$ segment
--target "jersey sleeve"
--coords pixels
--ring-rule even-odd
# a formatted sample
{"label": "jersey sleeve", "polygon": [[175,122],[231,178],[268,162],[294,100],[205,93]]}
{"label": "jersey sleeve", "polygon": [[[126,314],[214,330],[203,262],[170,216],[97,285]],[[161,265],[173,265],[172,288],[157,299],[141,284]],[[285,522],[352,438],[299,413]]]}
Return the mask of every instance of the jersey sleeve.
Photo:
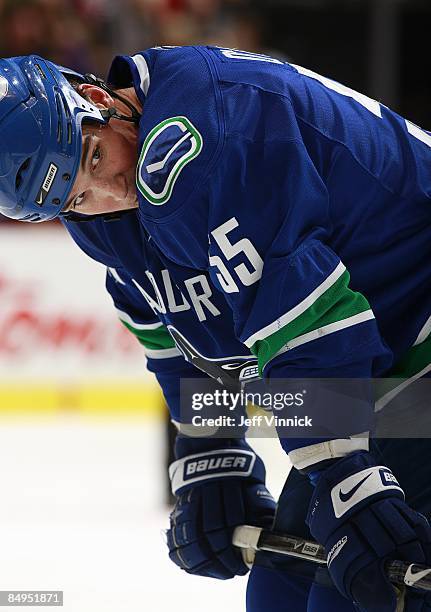
{"label": "jersey sleeve", "polygon": [[[212,279],[225,294],[234,314],[236,336],[257,356],[260,373],[267,378],[367,378],[381,374],[391,365],[392,355],[381,335],[370,303],[351,281],[349,270],[338,254],[333,236],[333,222],[330,211],[330,193],[303,140],[300,127],[289,100],[266,93],[251,91],[260,114],[253,125],[249,122],[254,118],[238,118],[238,129],[232,129],[226,140],[226,145],[210,189],[209,260]],[[309,444],[310,440],[286,440],[287,449]]]}
{"label": "jersey sleeve", "polygon": [[288,141],[275,140],[259,143],[243,143],[239,138],[230,142],[224,162],[224,183],[234,185],[236,175],[248,185],[245,190],[237,189],[230,197],[220,180],[218,193],[213,193],[213,211],[217,201],[230,202],[223,214],[218,209],[214,216],[223,223],[213,220],[210,235],[210,260],[212,278],[224,292],[233,310],[237,337],[257,356],[261,373],[270,377],[275,370],[286,377],[325,374],[336,369],[342,376],[369,376],[379,371],[387,363],[388,351],[380,335],[372,309],[366,297],[352,287],[349,271],[329,242],[331,223],[328,191],[299,137]]}
{"label": "jersey sleeve", "polygon": [[106,273],[106,288],[111,296],[119,318],[121,322],[137,339],[143,347],[147,358],[147,369],[154,373],[161,387],[173,420],[178,423],[182,422],[180,406],[180,382],[182,378],[201,378],[206,375],[187,362],[175,343],[168,329],[152,310],[136,288],[125,271],[109,267]]}

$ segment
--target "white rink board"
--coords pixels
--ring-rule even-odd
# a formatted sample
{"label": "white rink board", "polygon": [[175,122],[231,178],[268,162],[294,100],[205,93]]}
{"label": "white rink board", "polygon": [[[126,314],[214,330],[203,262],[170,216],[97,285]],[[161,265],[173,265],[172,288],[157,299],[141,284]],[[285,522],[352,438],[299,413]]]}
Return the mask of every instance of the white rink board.
{"label": "white rink board", "polygon": [[152,376],[146,372],[144,350],[119,321],[111,299],[105,288],[105,268],[88,257],[77,247],[64,229],[59,226],[29,226],[5,224],[0,226],[0,350],[0,381],[49,381],[73,383],[84,380],[141,380],[146,376],[152,381]]}

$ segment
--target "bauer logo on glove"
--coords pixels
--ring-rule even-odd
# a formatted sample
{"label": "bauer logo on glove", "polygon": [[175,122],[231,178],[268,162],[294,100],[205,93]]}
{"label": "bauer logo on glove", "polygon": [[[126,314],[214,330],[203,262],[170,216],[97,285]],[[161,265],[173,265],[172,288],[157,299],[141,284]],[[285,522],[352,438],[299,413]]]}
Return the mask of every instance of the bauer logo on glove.
{"label": "bauer logo on glove", "polygon": [[251,451],[240,448],[236,449],[223,449],[190,455],[186,458],[180,459],[174,462],[170,467],[169,471],[174,493],[175,494],[185,486],[191,484],[217,478],[230,476],[235,477],[248,477],[252,473],[255,462],[255,454]]}
{"label": "bauer logo on glove", "polygon": [[233,455],[217,456],[218,455],[207,458],[201,458],[198,460],[191,460],[185,463],[184,468],[185,472],[184,476],[185,480],[190,476],[194,476],[197,472],[201,473],[206,472],[217,473],[221,470],[231,469],[249,472],[251,461],[251,457]]}

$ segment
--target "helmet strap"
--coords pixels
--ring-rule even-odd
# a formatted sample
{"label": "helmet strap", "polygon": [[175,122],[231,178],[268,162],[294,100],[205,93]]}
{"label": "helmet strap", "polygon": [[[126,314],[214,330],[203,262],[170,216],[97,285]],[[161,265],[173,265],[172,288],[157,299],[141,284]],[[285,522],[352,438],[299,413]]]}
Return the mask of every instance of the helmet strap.
{"label": "helmet strap", "polygon": [[106,83],[100,78],[92,74],[88,73],[84,75],[86,82],[97,86],[107,92],[110,96],[119,100],[131,110],[131,117],[119,113],[115,106],[102,110],[101,113],[103,117],[108,122],[112,117],[121,120],[138,124],[140,120],[141,115],[134,105],[128,100],[117,92],[108,87]]}
{"label": "helmet strap", "polygon": [[139,120],[134,117],[130,117],[119,113],[115,106],[113,106],[106,109],[101,109],[100,112],[105,121],[108,122],[111,118],[115,118],[121,120],[134,123],[136,124]]}
{"label": "helmet strap", "polygon": [[110,213],[101,213],[90,215],[85,215],[77,213],[73,211],[60,215],[62,219],[64,219],[67,221],[77,223],[83,223],[92,221],[98,219],[100,219],[106,222],[116,221],[117,220],[128,214],[135,213],[137,212],[137,208],[122,210]]}

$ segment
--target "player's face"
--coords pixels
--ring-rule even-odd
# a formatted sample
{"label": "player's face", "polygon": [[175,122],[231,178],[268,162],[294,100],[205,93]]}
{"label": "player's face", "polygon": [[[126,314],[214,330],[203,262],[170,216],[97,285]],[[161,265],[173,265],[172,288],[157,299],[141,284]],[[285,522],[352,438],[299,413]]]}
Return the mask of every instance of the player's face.
{"label": "player's face", "polygon": [[100,126],[84,125],[81,160],[81,164],[66,207],[64,211],[88,215],[117,212],[138,207],[136,190],[135,175],[137,159],[137,134],[136,129],[132,124],[121,121],[111,120],[109,124]]}

